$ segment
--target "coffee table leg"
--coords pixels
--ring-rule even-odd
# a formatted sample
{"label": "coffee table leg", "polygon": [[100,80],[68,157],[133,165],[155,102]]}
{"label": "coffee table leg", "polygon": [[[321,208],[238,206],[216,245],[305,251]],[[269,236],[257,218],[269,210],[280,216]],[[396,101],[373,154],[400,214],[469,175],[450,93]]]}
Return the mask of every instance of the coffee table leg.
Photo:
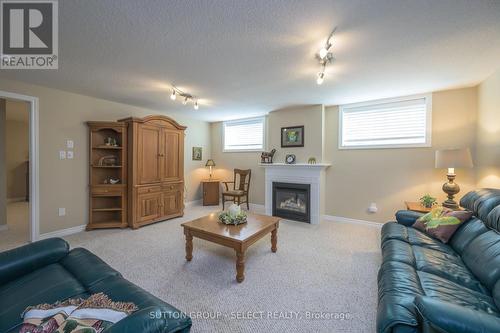
{"label": "coffee table leg", "polygon": [[193,237],[189,231],[187,231],[185,232],[186,242],[185,248],[186,252],[186,257],[185,257],[187,261],[191,261],[192,260],[193,242],[192,244]]}
{"label": "coffee table leg", "polygon": [[272,252],[276,252],[277,250],[277,228],[275,228],[271,233],[271,248]]}
{"label": "coffee table leg", "polygon": [[245,256],[245,254],[244,252],[236,251],[237,260],[236,261],[236,272],[237,270],[236,278],[237,282],[241,283],[244,279]]}

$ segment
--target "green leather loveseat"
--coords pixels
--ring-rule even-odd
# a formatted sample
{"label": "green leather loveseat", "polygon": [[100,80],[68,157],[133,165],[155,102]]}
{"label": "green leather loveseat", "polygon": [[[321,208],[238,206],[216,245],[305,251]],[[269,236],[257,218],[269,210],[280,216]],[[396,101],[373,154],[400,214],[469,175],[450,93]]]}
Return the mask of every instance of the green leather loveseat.
{"label": "green leather loveseat", "polygon": [[500,333],[500,189],[483,189],[467,193],[460,201],[460,205],[474,213],[473,218],[461,226],[446,245],[411,227],[420,214],[401,210],[396,215],[398,223],[389,222],[383,226],[381,234],[382,254],[383,260],[378,276],[378,294],[377,333],[407,333],[411,332],[440,333]]}
{"label": "green leather loveseat", "polygon": [[177,309],[150,294],[122,277],[120,273],[113,269],[99,258],[84,248],[77,248],[70,251],[68,243],[61,238],[52,238],[32,243],[12,250],[0,253],[0,333],[9,332],[18,332],[22,321],[21,314],[27,306],[45,303],[53,303],[70,298],[80,297],[84,298],[94,293],[103,292],[115,301],[133,302],[138,306],[139,310],[109,328],[105,333],[176,332],[188,333],[191,326],[191,319]]}

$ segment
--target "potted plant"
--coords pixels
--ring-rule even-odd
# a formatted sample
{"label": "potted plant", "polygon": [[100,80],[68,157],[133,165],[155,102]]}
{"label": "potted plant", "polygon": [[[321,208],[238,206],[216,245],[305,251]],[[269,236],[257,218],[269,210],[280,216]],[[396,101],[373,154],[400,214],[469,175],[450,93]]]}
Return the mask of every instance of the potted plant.
{"label": "potted plant", "polygon": [[426,194],[419,199],[421,204],[425,207],[427,208],[431,208],[435,205],[437,204],[437,199],[428,194]]}

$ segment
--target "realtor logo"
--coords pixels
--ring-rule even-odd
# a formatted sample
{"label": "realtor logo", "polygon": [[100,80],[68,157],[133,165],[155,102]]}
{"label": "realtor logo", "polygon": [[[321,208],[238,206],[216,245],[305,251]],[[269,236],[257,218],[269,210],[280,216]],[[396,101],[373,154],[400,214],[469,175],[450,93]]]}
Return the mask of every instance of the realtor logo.
{"label": "realtor logo", "polygon": [[0,69],[58,69],[58,4],[57,0],[0,0],[1,36],[1,54]]}

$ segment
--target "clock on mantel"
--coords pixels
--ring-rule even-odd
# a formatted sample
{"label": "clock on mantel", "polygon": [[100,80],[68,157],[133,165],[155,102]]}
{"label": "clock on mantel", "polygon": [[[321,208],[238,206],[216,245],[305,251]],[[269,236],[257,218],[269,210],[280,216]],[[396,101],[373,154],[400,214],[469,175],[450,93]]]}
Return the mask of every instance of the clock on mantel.
{"label": "clock on mantel", "polygon": [[288,164],[295,164],[296,162],[296,156],[293,154],[287,154],[285,159],[285,163]]}

